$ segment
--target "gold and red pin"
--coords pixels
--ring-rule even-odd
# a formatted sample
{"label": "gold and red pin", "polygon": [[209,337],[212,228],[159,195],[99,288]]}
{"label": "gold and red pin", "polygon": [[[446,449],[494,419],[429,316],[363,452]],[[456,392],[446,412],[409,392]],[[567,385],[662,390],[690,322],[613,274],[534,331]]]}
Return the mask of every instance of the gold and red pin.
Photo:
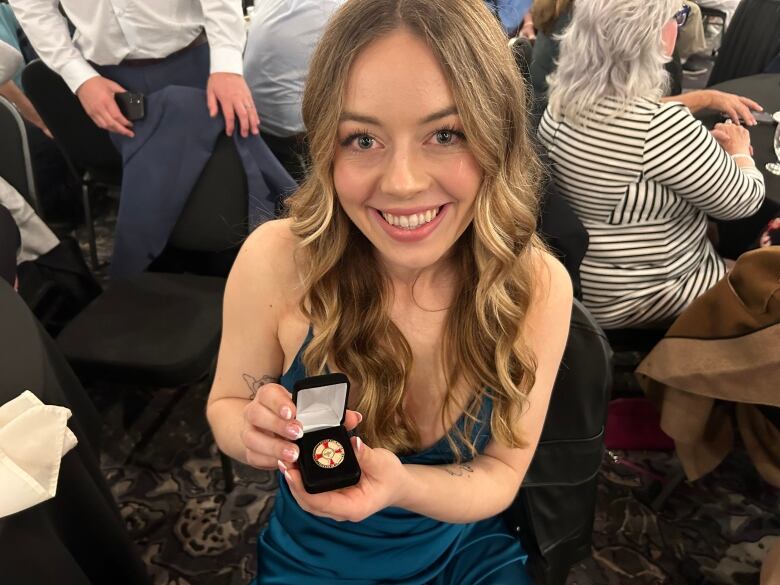
{"label": "gold and red pin", "polygon": [[315,447],[313,453],[313,459],[318,466],[325,468],[334,468],[340,465],[344,460],[344,448],[338,441],[331,439],[326,439],[318,443]]}

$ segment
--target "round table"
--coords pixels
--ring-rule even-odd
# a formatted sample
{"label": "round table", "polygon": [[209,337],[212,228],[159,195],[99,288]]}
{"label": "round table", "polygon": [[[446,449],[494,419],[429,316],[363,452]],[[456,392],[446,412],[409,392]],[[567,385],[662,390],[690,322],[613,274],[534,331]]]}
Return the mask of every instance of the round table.
{"label": "round table", "polygon": [[[739,95],[752,99],[757,102],[770,114],[780,110],[780,74],[760,74],[734,79],[715,85],[709,88]],[[780,176],[769,173],[765,168],[766,163],[778,161],[774,153],[773,140],[776,124],[760,124],[748,128],[750,132],[756,165],[762,173],[765,179],[767,197],[780,204]],[[709,127],[722,119],[720,115],[714,114],[700,118]]]}

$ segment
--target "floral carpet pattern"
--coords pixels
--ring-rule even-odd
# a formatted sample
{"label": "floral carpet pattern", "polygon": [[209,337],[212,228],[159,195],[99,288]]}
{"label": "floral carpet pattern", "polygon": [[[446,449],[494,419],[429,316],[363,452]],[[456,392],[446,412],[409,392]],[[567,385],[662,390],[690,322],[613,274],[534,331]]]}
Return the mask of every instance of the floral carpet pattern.
{"label": "floral carpet pattern", "polygon": [[[167,409],[177,394],[174,390],[91,389],[105,420],[102,466],[132,537],[138,546],[155,585],[245,585],[254,575],[256,536],[269,517],[277,484],[277,473],[259,471],[236,465],[236,484],[231,493],[225,494],[221,464],[203,412],[208,389],[202,385],[186,388],[161,427],[150,436],[146,433],[157,413]],[[758,583],[759,564],[772,539],[780,538],[780,493],[759,478],[746,455],[737,452],[709,476],[693,484],[684,483],[673,493],[658,515],[648,505],[659,483],[654,479],[674,471],[672,454],[660,452],[619,453],[631,462],[628,467],[606,454],[601,470],[593,538],[593,557],[575,566],[568,580],[569,585],[634,584],[722,584],[745,585]],[[148,399],[148,404],[128,428],[123,428],[127,397]]]}

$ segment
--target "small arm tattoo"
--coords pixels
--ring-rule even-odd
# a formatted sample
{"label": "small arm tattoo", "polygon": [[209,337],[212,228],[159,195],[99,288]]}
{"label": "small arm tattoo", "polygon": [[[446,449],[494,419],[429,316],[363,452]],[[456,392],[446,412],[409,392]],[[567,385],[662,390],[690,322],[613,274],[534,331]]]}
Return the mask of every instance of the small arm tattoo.
{"label": "small arm tattoo", "polygon": [[462,477],[469,473],[473,473],[474,469],[471,465],[465,464],[461,464],[457,465],[452,465],[444,466],[445,471],[452,476],[457,477]]}
{"label": "small arm tattoo", "polygon": [[254,400],[260,387],[269,383],[274,383],[278,382],[278,379],[270,375],[264,375],[260,378],[256,378],[248,374],[242,374],[243,378],[250,390],[250,400]]}

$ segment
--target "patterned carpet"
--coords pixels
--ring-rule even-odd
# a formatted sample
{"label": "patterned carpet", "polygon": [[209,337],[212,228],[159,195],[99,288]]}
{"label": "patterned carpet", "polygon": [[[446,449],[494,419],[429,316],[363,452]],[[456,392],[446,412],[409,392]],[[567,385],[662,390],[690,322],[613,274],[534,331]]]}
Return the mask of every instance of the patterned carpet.
{"label": "patterned carpet", "polygon": [[[226,496],[219,459],[203,413],[207,389],[202,385],[185,389],[160,429],[150,437],[147,430],[158,413],[165,410],[178,393],[170,389],[151,391],[135,388],[94,388],[90,390],[104,415],[105,433],[102,465],[134,541],[138,545],[156,585],[244,585],[255,575],[255,537],[268,518],[276,486],[276,474],[237,466],[237,486]],[[683,484],[671,497],[660,514],[655,514],[647,503],[656,484],[651,475],[670,473],[672,459],[668,453],[619,453],[647,469],[646,476],[605,456],[600,475],[598,503],[594,531],[593,558],[576,566],[569,579],[569,585],[631,584],[757,584],[761,561],[771,539],[780,537],[780,504],[778,492],[759,479],[746,456],[736,453],[710,476],[694,485]],[[140,416],[123,430],[126,403],[149,401]]]}
{"label": "patterned carpet", "polygon": [[[232,492],[226,495],[220,462],[203,412],[208,389],[202,385],[177,390],[98,386],[88,388],[105,420],[102,466],[130,531],[156,585],[246,585],[254,577],[256,536],[270,514],[277,480],[275,473],[263,472],[236,465],[237,484]],[[659,485],[655,478],[666,476],[674,470],[674,459],[668,452],[615,453],[629,461],[628,466],[605,454],[600,474],[592,558],[574,567],[568,585],[658,584],[685,585],[725,584],[736,585],[757,584],[761,561],[772,540],[780,538],[780,493],[759,478],[745,455],[738,451],[709,476],[694,484],[683,484],[673,494],[658,515],[648,505]],[[97,223],[99,257],[103,264],[109,259],[114,216],[110,208]],[[161,427],[150,433],[160,414],[170,410]]]}

